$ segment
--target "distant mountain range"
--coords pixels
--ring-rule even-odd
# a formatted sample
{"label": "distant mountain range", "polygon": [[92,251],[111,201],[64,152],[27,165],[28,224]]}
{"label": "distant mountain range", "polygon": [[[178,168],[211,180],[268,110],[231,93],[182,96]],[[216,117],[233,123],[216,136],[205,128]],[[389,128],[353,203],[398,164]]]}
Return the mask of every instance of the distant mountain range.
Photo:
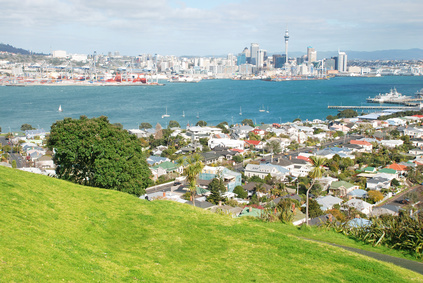
{"label": "distant mountain range", "polygon": [[[345,51],[348,57],[348,60],[414,60],[418,59],[423,60],[423,49],[414,48],[412,49],[395,49],[389,50],[367,51]],[[33,54],[40,55],[44,55],[41,53],[35,53],[21,48],[17,48],[8,44],[0,43],[0,52],[2,51],[26,55]],[[317,59],[330,58],[338,55],[337,51],[317,51]],[[303,52],[290,52],[288,57],[300,57],[306,54]],[[280,52],[276,53],[269,53],[269,57],[272,54],[280,54]],[[197,56],[185,56],[188,57],[199,57]],[[227,57],[225,56],[217,56],[220,57]]]}

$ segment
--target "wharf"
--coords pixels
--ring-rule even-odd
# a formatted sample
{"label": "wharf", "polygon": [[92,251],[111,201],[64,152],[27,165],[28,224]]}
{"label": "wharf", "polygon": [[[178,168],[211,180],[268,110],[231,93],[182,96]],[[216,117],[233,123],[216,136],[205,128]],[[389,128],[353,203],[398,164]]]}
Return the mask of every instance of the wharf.
{"label": "wharf", "polygon": [[419,107],[413,106],[415,107],[409,106],[380,106],[382,105],[374,106],[336,106],[330,105],[329,104],[328,109],[340,109],[338,110],[353,109],[372,110],[384,110],[388,109],[401,110],[417,110],[415,109]]}

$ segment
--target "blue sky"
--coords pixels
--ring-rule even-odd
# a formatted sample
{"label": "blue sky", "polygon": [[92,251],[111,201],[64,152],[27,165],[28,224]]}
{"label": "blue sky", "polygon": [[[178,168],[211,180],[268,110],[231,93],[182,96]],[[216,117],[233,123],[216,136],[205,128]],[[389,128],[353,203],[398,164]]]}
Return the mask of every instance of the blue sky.
{"label": "blue sky", "polygon": [[240,0],[189,1],[177,0],[25,0],[18,1],[0,0],[0,18],[1,42],[37,52],[47,53],[53,50],[65,50],[69,53],[90,54],[94,51],[105,54],[109,51],[118,51],[124,55],[136,55],[146,53],[168,55],[224,55],[230,53],[239,53],[253,42],[259,43],[261,48],[271,53],[278,53],[284,51],[283,32],[288,27],[290,35],[289,50],[305,52],[307,46],[312,46],[318,51],[352,50],[359,51],[367,51],[391,49],[423,48],[423,0],[417,0],[372,0],[338,1],[326,0],[317,1],[307,0],[292,1],[284,0],[264,0],[260,1]]}

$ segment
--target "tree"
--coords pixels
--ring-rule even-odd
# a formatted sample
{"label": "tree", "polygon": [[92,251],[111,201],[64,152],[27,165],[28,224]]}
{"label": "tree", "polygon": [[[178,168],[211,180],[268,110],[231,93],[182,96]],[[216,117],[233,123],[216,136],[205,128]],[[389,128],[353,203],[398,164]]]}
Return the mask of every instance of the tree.
{"label": "tree", "polygon": [[197,126],[203,127],[207,126],[207,122],[206,122],[202,120],[201,120],[197,122],[196,125]]}
{"label": "tree", "polygon": [[119,129],[123,129],[123,125],[120,123],[114,123],[113,126],[115,126],[119,128]]}
{"label": "tree", "polygon": [[306,225],[308,225],[309,217],[309,194],[310,190],[313,186],[317,178],[321,178],[323,175],[324,170],[323,167],[327,162],[327,159],[321,157],[312,156],[308,157],[310,158],[312,162],[314,167],[313,168],[308,175],[312,178],[312,182],[307,190],[306,195]]}
{"label": "tree", "polygon": [[327,120],[332,121],[336,119],[336,116],[330,115],[329,114],[326,118]]}
{"label": "tree", "polygon": [[220,194],[226,191],[226,186],[225,188],[224,182],[222,178],[218,177],[219,178],[214,178],[208,186],[209,191],[210,189],[211,194],[207,197],[207,201],[212,202],[210,203],[218,204],[219,202],[224,200],[224,198]]}
{"label": "tree", "polygon": [[382,198],[384,198],[382,193],[378,191],[372,190],[371,190],[367,193],[368,197],[368,200],[373,203],[379,202],[380,201],[384,199]]}
{"label": "tree", "polygon": [[248,125],[252,127],[254,127],[254,124],[252,120],[250,119],[245,119],[240,122],[244,125]]}
{"label": "tree", "polygon": [[17,168],[17,165],[16,160],[12,160],[12,168]]}
{"label": "tree", "polygon": [[350,118],[357,117],[358,115],[358,113],[354,110],[350,109],[346,109],[342,111],[337,114],[337,117],[340,118]]}
{"label": "tree", "polygon": [[291,199],[287,198],[285,198],[279,202],[276,208],[279,213],[279,218],[282,222],[287,223],[291,223],[293,219],[294,216],[296,203]]}
{"label": "tree", "polygon": [[234,188],[233,193],[235,193],[239,199],[240,198],[244,199],[248,196],[248,192],[244,190],[244,188],[243,187],[238,185]]}
{"label": "tree", "polygon": [[150,177],[151,173],[142,152],[142,146],[138,139],[133,135],[110,124],[107,117],[102,116],[98,118],[89,119],[81,115],[80,119],[65,118],[64,120],[58,121],[52,125],[50,135],[47,141],[48,148],[55,151],[53,159],[57,166],[56,171],[56,175],[60,178],[84,185],[116,190],[140,196],[145,193],[145,188],[152,184]]}
{"label": "tree", "polygon": [[[189,187],[191,194],[192,200],[195,207],[195,198],[197,181],[197,177],[202,170],[204,166],[204,165],[201,160],[202,156],[198,154],[195,154],[185,159],[183,162],[185,162],[189,165],[184,168],[184,175],[186,175],[186,179],[189,185]],[[181,162],[181,159],[178,159],[178,163]]]}
{"label": "tree", "polygon": [[269,142],[266,145],[266,150],[269,151],[273,152],[274,153],[280,153],[282,150],[280,142],[277,140],[273,140]]}
{"label": "tree", "polygon": [[301,122],[301,119],[300,118],[296,118],[292,121],[295,122]]}
{"label": "tree", "polygon": [[31,130],[35,130],[34,129],[30,124],[24,124],[22,125],[21,126],[21,131]]}
{"label": "tree", "polygon": [[176,121],[174,120],[170,120],[168,126],[168,128],[180,128],[180,124]]}
{"label": "tree", "polygon": [[150,123],[144,122],[140,124],[139,129],[148,129],[152,128],[152,125]]}
{"label": "tree", "polygon": [[243,161],[243,157],[240,155],[235,155],[232,159],[237,163],[241,163]]}
{"label": "tree", "polygon": [[220,123],[215,127],[221,128],[219,129],[222,129],[222,132],[226,134],[230,133],[229,132],[228,128],[226,127],[228,127],[228,123],[225,121]]}

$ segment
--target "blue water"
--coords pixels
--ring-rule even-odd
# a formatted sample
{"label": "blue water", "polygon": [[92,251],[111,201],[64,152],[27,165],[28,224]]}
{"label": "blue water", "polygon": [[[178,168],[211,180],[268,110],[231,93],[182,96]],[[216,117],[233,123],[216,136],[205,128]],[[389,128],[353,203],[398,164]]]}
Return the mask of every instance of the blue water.
{"label": "blue water", "polygon": [[[28,123],[33,126],[49,130],[53,123],[66,117],[79,118],[82,114],[90,117],[107,116],[111,123],[120,123],[126,128],[137,128],[141,122],[149,122],[154,126],[158,121],[165,128],[169,120],[177,120],[183,128],[187,123],[194,124],[199,120],[204,120],[210,125],[215,125],[223,121],[230,123],[238,123],[247,117],[257,123],[286,122],[296,118],[305,119],[323,119],[330,114],[336,116],[337,110],[327,109],[327,105],[367,105],[365,99],[388,91],[395,86],[403,95],[412,95],[423,87],[423,77],[395,77],[370,78],[342,77],[327,80],[274,82],[258,81],[204,80],[198,83],[167,83],[163,86],[99,87],[63,86],[0,87],[0,126],[3,132],[19,130],[22,124]],[[167,108],[169,118],[161,118]],[[258,111],[263,106],[269,113]],[[60,104],[64,112],[57,112]],[[238,115],[242,106],[242,116]],[[184,110],[185,118],[181,117]]]}

